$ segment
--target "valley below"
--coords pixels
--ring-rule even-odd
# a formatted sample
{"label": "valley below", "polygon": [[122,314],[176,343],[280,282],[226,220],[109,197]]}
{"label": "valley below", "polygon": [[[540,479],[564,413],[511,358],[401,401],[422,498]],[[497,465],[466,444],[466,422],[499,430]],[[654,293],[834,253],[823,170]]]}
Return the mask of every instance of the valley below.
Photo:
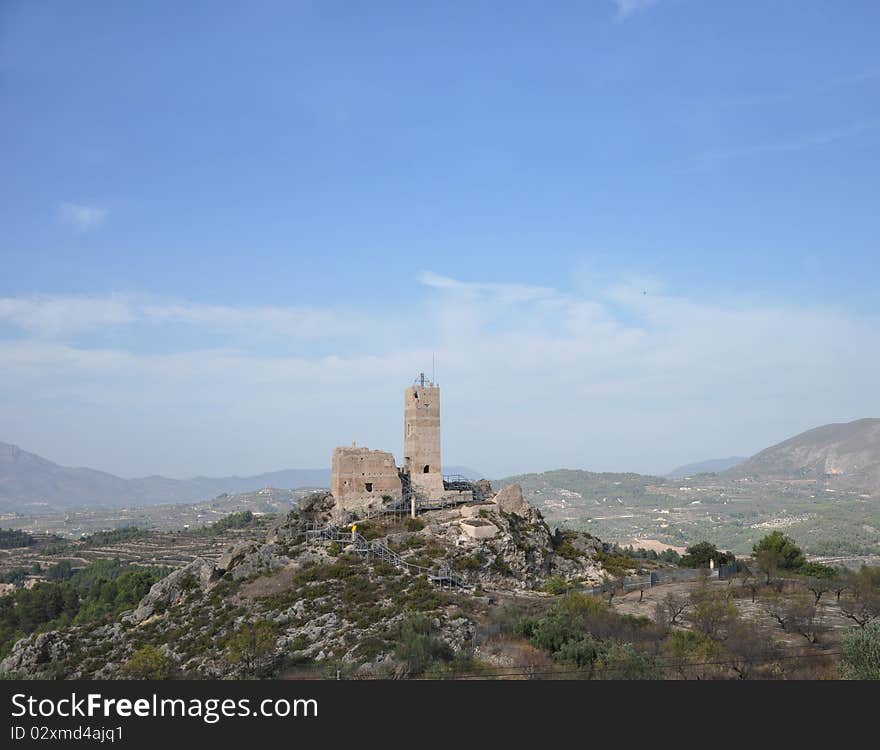
{"label": "valley below", "polygon": [[812,557],[839,562],[868,562],[880,555],[880,493],[841,487],[836,479],[763,479],[709,474],[673,479],[640,475],[561,470],[506,478],[499,484],[520,483],[529,502],[540,508],[551,525],[587,531],[601,538],[636,547],[643,538],[646,548],[660,546],[681,547],[706,539],[737,554],[748,554],[756,540],[776,528],[796,539]]}

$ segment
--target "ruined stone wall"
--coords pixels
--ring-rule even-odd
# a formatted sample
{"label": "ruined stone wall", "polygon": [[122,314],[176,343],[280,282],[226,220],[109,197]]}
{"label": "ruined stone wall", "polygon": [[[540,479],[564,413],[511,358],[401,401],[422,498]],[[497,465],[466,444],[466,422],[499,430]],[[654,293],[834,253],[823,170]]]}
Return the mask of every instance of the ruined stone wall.
{"label": "ruined stone wall", "polygon": [[404,469],[409,469],[413,486],[424,493],[431,499],[437,499],[443,496],[444,490],[442,476],[440,448],[440,391],[438,386],[429,383],[412,385],[404,391]]}
{"label": "ruined stone wall", "polygon": [[339,509],[356,511],[381,505],[383,495],[388,495],[395,499],[400,499],[402,492],[401,484],[393,455],[388,452],[353,446],[351,447],[338,447],[333,451],[330,489]]}

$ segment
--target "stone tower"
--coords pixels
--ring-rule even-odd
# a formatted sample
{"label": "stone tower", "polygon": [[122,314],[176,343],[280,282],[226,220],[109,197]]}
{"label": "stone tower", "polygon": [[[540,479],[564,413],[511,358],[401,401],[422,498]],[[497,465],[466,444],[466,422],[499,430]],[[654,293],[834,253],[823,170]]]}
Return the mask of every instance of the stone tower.
{"label": "stone tower", "polygon": [[419,379],[404,392],[404,449],[403,470],[410,473],[410,480],[414,488],[421,491],[430,499],[438,499],[444,495],[444,487],[441,468],[440,439],[440,395],[439,386],[426,379],[421,373]]}

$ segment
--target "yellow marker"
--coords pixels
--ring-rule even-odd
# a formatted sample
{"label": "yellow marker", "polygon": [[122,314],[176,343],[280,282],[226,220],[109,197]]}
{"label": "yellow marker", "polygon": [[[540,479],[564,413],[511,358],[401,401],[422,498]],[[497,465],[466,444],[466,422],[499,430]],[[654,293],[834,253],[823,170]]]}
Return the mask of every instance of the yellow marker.
{"label": "yellow marker", "polygon": [[357,525],[355,524],[353,524],[351,528],[353,533],[357,531]]}

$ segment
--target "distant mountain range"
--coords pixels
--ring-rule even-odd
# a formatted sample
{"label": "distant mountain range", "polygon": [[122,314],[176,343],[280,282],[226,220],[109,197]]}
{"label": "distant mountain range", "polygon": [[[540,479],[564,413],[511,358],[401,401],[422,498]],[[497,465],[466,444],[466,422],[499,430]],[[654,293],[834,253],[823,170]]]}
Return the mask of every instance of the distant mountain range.
{"label": "distant mountain range", "polygon": [[[0,512],[32,512],[38,508],[107,507],[140,506],[171,503],[184,503],[204,501],[223,493],[243,493],[267,487],[283,488],[328,487],[330,479],[330,469],[289,469],[244,477],[235,476],[215,478],[201,477],[180,480],[157,476],[127,479],[94,469],[65,467],[10,444],[0,442]],[[450,466],[443,469],[447,473],[480,478],[478,473],[466,467]]]}
{"label": "distant mountain range", "polygon": [[731,476],[752,476],[764,479],[825,479],[841,486],[873,491],[880,489],[880,419],[861,419],[852,422],[826,425],[809,430],[764,450],[728,471]]}
{"label": "distant mountain range", "polygon": [[289,488],[310,486],[323,487],[329,485],[329,469],[292,469],[245,477],[236,476],[217,478],[199,477],[181,480],[157,476],[127,479],[94,469],[65,467],[6,443],[0,443],[0,509],[19,512],[43,505],[58,508],[85,506],[113,507],[202,501],[223,493],[245,492],[267,487]]}
{"label": "distant mountain range", "polygon": [[[92,469],[64,467],[8,443],[0,443],[0,512],[34,512],[40,508],[59,509],[78,507],[120,507],[204,501],[220,494],[248,492],[267,487],[279,488],[328,487],[330,469],[290,469],[245,477],[200,477],[182,480],[156,476],[128,479]],[[848,423],[827,425],[810,430],[764,450],[748,459],[737,457],[710,460],[679,467],[666,476],[674,478],[714,472],[731,479],[750,477],[762,479],[823,479],[841,487],[858,488],[871,492],[880,490],[880,419],[863,419]],[[443,472],[478,479],[482,475],[466,466],[445,466]]]}
{"label": "distant mountain range", "polygon": [[709,473],[719,473],[732,468],[747,460],[746,457],[735,456],[733,457],[707,460],[688,464],[678,467],[666,475],[668,478],[679,478]]}

